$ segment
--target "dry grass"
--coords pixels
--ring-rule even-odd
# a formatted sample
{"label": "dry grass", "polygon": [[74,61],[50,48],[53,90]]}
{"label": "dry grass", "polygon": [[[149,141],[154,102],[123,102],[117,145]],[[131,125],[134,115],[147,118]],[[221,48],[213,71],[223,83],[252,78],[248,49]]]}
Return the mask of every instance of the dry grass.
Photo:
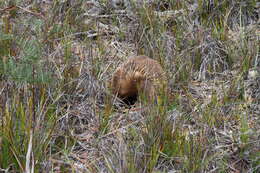
{"label": "dry grass", "polygon": [[[260,171],[260,88],[259,29],[259,2],[252,0],[244,2],[221,0],[207,2],[199,0],[195,4],[191,1],[164,0],[160,1],[132,1],[124,0],[102,1],[50,1],[10,1],[0,1],[0,165],[0,172],[87,172],[92,173],[107,172],[111,173],[180,172],[228,172],[233,173],[246,172],[255,173]],[[169,95],[163,96],[160,104],[147,107],[138,102],[134,108],[126,107],[117,99],[112,96],[106,85],[118,64],[128,57],[136,54],[144,54],[158,60],[167,74],[169,85]]]}

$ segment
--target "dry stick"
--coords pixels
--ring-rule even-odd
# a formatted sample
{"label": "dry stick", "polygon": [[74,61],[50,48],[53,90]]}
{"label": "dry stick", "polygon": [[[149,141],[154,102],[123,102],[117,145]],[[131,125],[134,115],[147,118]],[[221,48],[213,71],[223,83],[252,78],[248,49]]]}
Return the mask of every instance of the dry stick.
{"label": "dry stick", "polygon": [[18,8],[26,12],[41,18],[44,19],[46,18],[40,13],[34,12],[33,12],[25,8],[18,6],[13,6],[15,5],[11,6],[10,6],[6,8],[2,9],[0,9],[0,12],[10,11],[16,9],[14,8]]}
{"label": "dry stick", "polygon": [[12,10],[16,8],[16,6],[10,6],[3,9],[0,9],[0,12],[3,12]]}
{"label": "dry stick", "polygon": [[127,11],[123,10],[121,11],[117,11],[116,13],[107,15],[106,14],[104,15],[96,14],[84,13],[83,16],[85,16],[95,18],[109,18],[117,16],[126,16],[127,15]]}
{"label": "dry stick", "polygon": [[40,13],[34,12],[22,7],[18,6],[15,6],[22,10],[26,12],[41,18],[44,19],[46,18]]}
{"label": "dry stick", "polygon": [[104,138],[117,132],[128,127],[137,123],[143,120],[143,118],[138,120],[137,120],[125,126],[115,130],[100,137],[99,138],[99,139]]}

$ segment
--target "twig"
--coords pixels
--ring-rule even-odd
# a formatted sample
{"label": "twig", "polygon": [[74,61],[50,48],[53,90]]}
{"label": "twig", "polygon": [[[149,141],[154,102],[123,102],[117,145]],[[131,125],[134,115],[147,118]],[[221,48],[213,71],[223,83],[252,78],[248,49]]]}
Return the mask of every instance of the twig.
{"label": "twig", "polygon": [[125,126],[115,130],[111,132],[99,137],[99,139],[104,138],[117,132],[128,127],[137,123],[143,120],[144,119],[140,119],[138,120],[137,120]]}
{"label": "twig", "polygon": [[16,8],[17,7],[13,5],[8,7],[7,7],[3,9],[0,9],[0,12],[10,11]]}
{"label": "twig", "polygon": [[40,13],[34,12],[22,7],[18,6],[15,6],[22,10],[26,12],[41,18],[44,19],[46,18]]}

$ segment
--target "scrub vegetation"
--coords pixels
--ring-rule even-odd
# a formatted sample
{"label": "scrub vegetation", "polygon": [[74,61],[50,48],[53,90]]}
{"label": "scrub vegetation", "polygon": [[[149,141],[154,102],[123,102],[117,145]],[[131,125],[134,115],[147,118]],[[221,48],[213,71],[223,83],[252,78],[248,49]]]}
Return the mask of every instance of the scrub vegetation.
{"label": "scrub vegetation", "polygon": [[[6,0],[0,2],[0,172],[14,173],[19,172],[31,173],[36,172],[132,173],[246,173],[260,173],[260,59],[259,55],[260,23],[260,3],[256,0],[106,0]],[[134,55],[146,55],[158,61],[165,71],[168,81],[168,94],[162,94],[156,104],[149,106],[143,98],[130,107],[124,104],[111,93],[108,84],[116,68],[129,57]]]}

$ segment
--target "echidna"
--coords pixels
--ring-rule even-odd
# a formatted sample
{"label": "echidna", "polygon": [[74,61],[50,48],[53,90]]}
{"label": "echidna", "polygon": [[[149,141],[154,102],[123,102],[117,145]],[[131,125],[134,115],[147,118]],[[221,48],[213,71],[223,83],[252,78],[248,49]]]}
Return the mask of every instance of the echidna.
{"label": "echidna", "polygon": [[161,66],[157,61],[150,58],[142,55],[143,56],[135,56],[129,58],[117,68],[112,77],[111,86],[112,92],[120,98],[127,104],[133,104],[140,96],[144,96],[149,101],[154,101],[158,96],[160,92],[166,91],[166,77],[164,72]]}

